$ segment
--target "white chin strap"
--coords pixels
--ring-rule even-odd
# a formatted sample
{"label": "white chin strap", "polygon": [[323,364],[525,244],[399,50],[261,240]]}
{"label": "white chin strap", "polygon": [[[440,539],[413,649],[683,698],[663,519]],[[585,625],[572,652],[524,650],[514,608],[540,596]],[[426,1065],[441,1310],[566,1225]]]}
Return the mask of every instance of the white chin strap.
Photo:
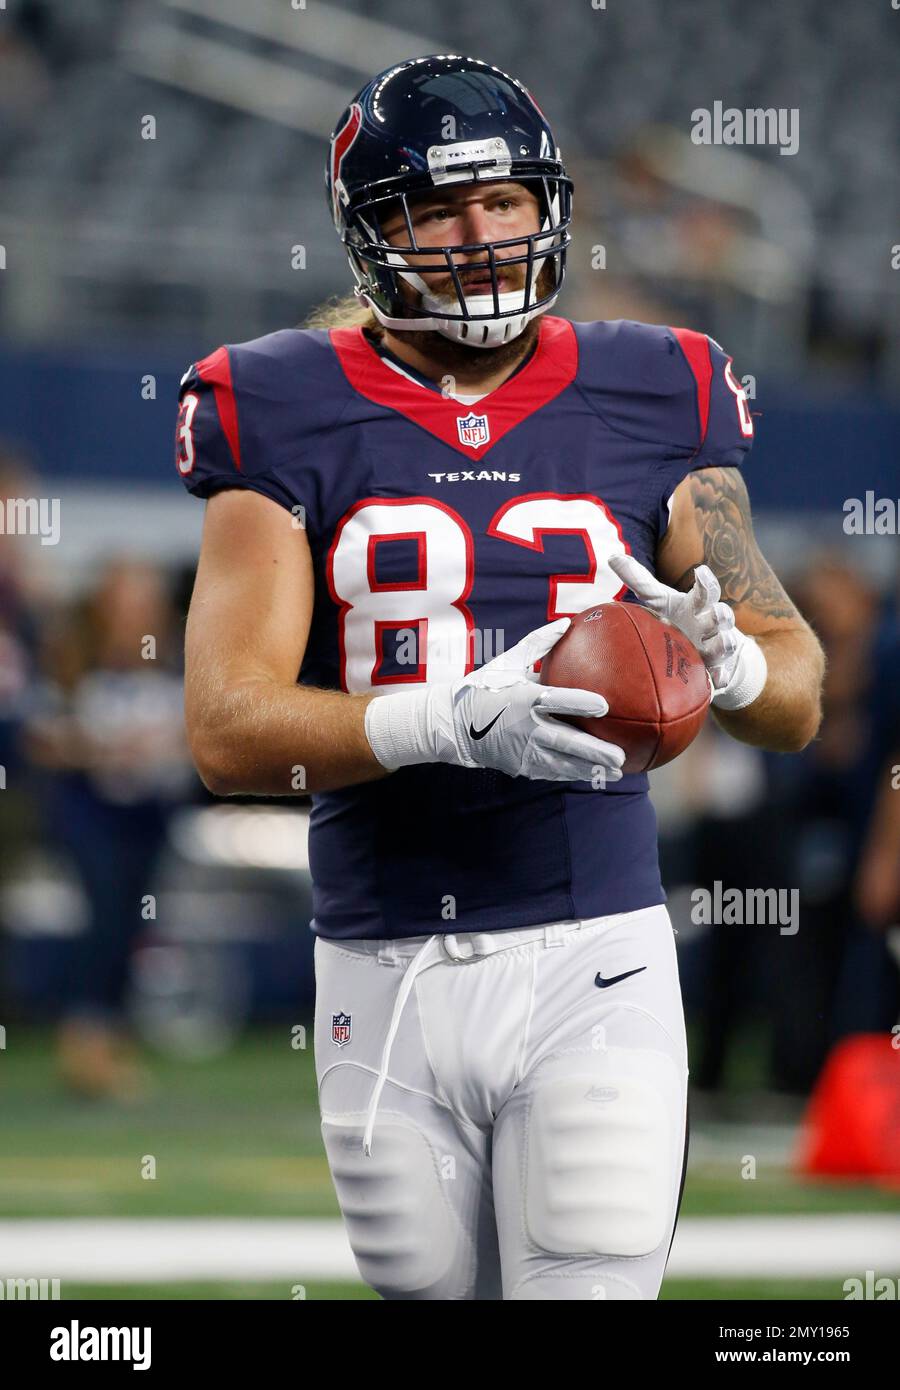
{"label": "white chin strap", "polygon": [[[436,331],[448,338],[475,348],[487,349],[502,345],[518,337],[532,319],[549,309],[557,298],[558,291],[544,304],[537,307],[527,307],[524,288],[498,294],[499,311],[506,317],[476,317],[482,315],[493,315],[494,301],[492,294],[466,296],[466,305],[473,318],[443,317],[442,313],[451,310],[458,316],[459,306],[457,298],[438,297],[430,293],[424,281],[409,268],[403,256],[397,253],[388,253],[387,262],[397,267],[399,276],[420,293],[422,310],[431,311],[428,317],[394,318],[385,314],[362,289],[357,291],[360,301],[368,306],[383,326],[396,331]],[[547,255],[534,257],[530,301],[532,306],[537,296],[537,283]],[[554,239],[551,234],[535,243],[535,250]],[[498,269],[502,268],[502,261],[497,261]]]}
{"label": "white chin strap", "polygon": [[[432,311],[431,316],[411,318],[396,318],[388,316],[363,292],[359,297],[372,311],[383,326],[396,331],[436,331],[448,338],[476,348],[493,348],[508,342],[519,336],[530,321],[550,308],[556,297],[539,307],[523,310],[524,290],[498,294],[499,310],[508,313],[507,317],[478,318],[473,320],[438,317],[439,310],[451,307],[446,300],[440,300],[422,291],[422,308]],[[466,304],[474,315],[491,312],[495,306],[492,294],[466,297]],[[408,279],[418,279],[418,277],[403,275]],[[455,300],[452,308],[459,308]]]}

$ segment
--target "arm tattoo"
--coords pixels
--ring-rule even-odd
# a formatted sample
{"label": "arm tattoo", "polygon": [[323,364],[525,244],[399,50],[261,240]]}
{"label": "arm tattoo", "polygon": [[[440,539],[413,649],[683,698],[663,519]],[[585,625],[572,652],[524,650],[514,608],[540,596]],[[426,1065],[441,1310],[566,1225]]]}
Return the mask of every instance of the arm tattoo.
{"label": "arm tattoo", "polygon": [[[712,570],[720,582],[723,600],[733,607],[745,604],[761,614],[778,619],[795,619],[797,610],[759,549],[752,531],[749,499],[744,481],[737,469],[727,467],[697,470],[689,474],[690,491],[697,528],[702,544],[703,560]],[[693,567],[684,573],[676,586],[679,590],[689,590],[693,583]]]}

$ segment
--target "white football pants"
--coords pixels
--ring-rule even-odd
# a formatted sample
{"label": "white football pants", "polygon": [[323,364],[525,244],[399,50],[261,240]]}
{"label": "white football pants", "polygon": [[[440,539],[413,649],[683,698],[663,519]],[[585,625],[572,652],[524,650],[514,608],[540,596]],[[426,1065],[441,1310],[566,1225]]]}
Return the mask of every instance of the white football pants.
{"label": "white football pants", "polygon": [[680,1201],[687,1147],[687,1052],[673,931],[664,905],[627,913],[524,929],[388,941],[316,941],[315,1051],[324,1143],[338,1199],[362,1279],[387,1299],[656,1299],[662,1282]]}

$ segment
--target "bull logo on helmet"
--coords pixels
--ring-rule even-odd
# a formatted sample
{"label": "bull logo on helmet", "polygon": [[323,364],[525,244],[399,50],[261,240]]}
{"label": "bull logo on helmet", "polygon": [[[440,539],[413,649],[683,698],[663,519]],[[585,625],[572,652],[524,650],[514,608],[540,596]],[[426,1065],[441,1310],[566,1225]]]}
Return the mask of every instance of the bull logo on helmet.
{"label": "bull logo on helmet", "polygon": [[330,176],[332,196],[332,211],[336,227],[340,228],[339,200],[348,201],[340,175],[342,162],[358,136],[362,123],[362,110],[359,102],[353,102],[349,109],[347,119],[341,127],[335,131],[331,144],[330,157]]}

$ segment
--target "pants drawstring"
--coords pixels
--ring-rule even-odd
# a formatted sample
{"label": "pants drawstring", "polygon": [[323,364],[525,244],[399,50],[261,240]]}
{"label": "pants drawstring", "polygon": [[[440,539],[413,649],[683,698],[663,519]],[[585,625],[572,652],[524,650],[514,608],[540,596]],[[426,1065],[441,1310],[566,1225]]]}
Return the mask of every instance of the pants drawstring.
{"label": "pants drawstring", "polygon": [[399,1026],[403,1010],[411,992],[417,976],[420,972],[441,958],[440,938],[435,935],[429,938],[413,958],[407,968],[396,998],[389,1027],[385,1040],[379,1072],[368,1106],[363,1142],[364,1154],[371,1157],[373,1133],[378,1105],[387,1079],[392,1048]]}
{"label": "pants drawstring", "polygon": [[[565,921],[527,930],[523,933],[471,934],[462,942],[453,934],[431,935],[410,961],[398,991],[384,1044],[378,1076],[368,1106],[362,1147],[366,1156],[371,1156],[373,1134],[379,1102],[387,1080],[392,1049],[405,1006],[419,973],[443,959],[462,962],[510,949],[525,940],[543,938],[546,947],[562,945],[565,936],[584,925],[579,921]],[[388,947],[384,953],[379,952],[379,961],[390,963],[394,956]]]}

